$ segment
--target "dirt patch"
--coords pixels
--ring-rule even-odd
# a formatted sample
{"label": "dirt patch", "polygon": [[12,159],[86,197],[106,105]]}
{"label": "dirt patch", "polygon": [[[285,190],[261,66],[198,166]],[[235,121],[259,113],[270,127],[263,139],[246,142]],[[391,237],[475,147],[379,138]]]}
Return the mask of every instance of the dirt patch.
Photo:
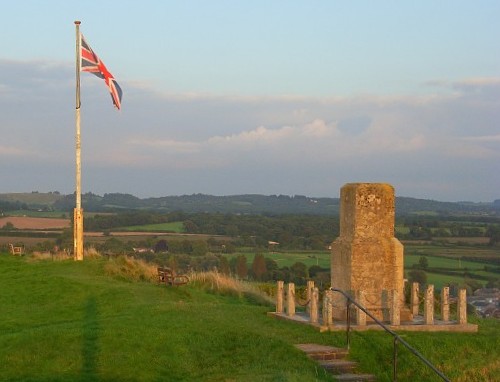
{"label": "dirt patch", "polygon": [[20,217],[14,216],[9,217],[4,217],[0,218],[0,228],[9,222],[13,224],[15,228],[20,229],[58,229],[69,228],[71,223],[69,219],[55,218]]}

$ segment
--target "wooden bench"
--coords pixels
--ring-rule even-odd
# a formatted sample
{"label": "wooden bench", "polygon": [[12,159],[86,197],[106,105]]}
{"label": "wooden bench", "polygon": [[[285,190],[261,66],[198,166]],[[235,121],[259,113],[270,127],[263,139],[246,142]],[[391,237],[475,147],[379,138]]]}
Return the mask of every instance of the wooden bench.
{"label": "wooden bench", "polygon": [[168,285],[174,286],[187,284],[189,281],[189,277],[186,275],[177,275],[173,269],[166,267],[158,267],[157,269],[158,283],[164,283]]}
{"label": "wooden bench", "polygon": [[24,247],[22,246],[14,246],[13,244],[9,244],[9,248],[12,255],[16,255],[20,256],[23,255],[24,249]]}

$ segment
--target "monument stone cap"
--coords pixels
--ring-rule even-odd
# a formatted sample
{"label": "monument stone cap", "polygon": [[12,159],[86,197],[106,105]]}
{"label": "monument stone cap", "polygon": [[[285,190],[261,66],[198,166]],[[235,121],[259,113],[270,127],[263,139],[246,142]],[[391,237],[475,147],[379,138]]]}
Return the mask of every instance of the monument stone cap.
{"label": "monument stone cap", "polygon": [[343,237],[355,237],[358,239],[366,239],[378,237],[394,237],[395,203],[394,189],[392,185],[385,183],[347,183],[341,189],[340,198],[341,203],[340,218],[340,235]]}

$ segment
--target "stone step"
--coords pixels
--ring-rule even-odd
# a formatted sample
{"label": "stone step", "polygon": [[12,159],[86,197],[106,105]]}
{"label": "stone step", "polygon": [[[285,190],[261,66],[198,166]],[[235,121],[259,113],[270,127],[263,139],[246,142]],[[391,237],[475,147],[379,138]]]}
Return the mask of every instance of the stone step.
{"label": "stone step", "polygon": [[305,352],[311,358],[318,361],[322,360],[326,360],[345,359],[348,354],[348,350],[344,348],[338,348],[329,346],[314,344],[297,344],[296,347],[301,350]]}
{"label": "stone step", "polygon": [[357,364],[358,363],[346,360],[348,354],[348,350],[344,348],[338,348],[329,346],[307,343],[309,344],[298,344],[294,346],[306,353],[309,357],[313,359],[326,370],[333,374],[334,379],[338,381],[355,382],[374,381],[376,380],[374,376],[370,374],[354,374]]}
{"label": "stone step", "polygon": [[338,374],[351,373],[354,371],[357,366],[357,362],[350,361],[342,359],[335,359],[331,360],[322,360],[318,362],[323,368],[334,374]]}
{"label": "stone step", "polygon": [[376,381],[375,376],[374,376],[370,374],[353,374],[348,373],[344,374],[336,375],[333,376],[335,380],[345,382],[359,382],[372,381]]}

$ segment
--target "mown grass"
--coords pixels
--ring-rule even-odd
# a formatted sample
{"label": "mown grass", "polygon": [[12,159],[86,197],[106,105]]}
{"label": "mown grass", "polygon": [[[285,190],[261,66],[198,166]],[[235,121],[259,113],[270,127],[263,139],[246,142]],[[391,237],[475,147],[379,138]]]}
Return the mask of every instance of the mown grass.
{"label": "mown grass", "polygon": [[[188,285],[174,288],[156,284],[146,265],[123,259],[115,262],[97,258],[83,262],[39,260],[35,261],[0,255],[0,380],[7,381],[332,381],[331,377],[292,345],[309,342],[344,347],[344,333],[320,333],[308,326],[272,319],[265,314],[273,308],[251,290],[221,279],[216,274],[201,276]],[[444,371],[454,381],[492,381],[500,373],[499,356],[499,325],[497,321],[481,321],[479,334],[429,333],[405,333],[405,339]],[[379,382],[392,379],[392,340],[381,332],[353,333],[351,357],[361,361],[361,370],[377,374]],[[434,381],[411,354],[400,349],[399,380]]]}
{"label": "mown grass", "polygon": [[330,381],[331,377],[293,348],[293,343],[304,342],[331,343],[333,338],[322,335],[310,328],[277,321],[266,316],[269,306],[255,304],[245,295],[225,296],[195,285],[171,288],[153,283],[127,280],[123,274],[113,274],[105,269],[108,262],[102,259],[82,262],[65,261],[59,262],[45,261],[27,262],[23,259],[2,255],[0,261],[0,365],[0,380],[5,381],[250,381]]}
{"label": "mown grass", "polygon": [[[476,381],[489,382],[498,381],[500,370],[500,324],[498,320],[492,319],[479,319],[474,322],[479,323],[479,333],[453,333],[439,332],[435,333],[415,332],[400,332],[402,338],[421,353],[453,382],[465,382]],[[381,332],[355,332],[351,338],[352,350],[357,355],[357,359],[365,370],[375,370],[379,381],[392,381],[393,372],[387,365],[392,364],[393,350],[393,343],[392,338]],[[398,381],[443,381],[430,368],[420,362],[414,354],[413,354],[399,343],[398,348]]]}

